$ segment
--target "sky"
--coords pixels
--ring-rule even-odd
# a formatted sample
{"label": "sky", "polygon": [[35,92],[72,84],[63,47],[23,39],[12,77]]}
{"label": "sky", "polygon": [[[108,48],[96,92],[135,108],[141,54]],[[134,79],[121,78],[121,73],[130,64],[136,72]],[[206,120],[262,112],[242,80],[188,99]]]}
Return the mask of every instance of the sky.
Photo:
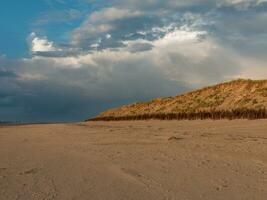
{"label": "sky", "polygon": [[129,103],[148,100],[158,97],[172,96],[187,91],[208,85],[239,78],[262,79],[267,79],[267,0],[125,0],[27,0],[23,1],[11,0],[2,0],[0,8],[0,121],[35,122],[60,122],[79,121],[89,118],[106,109]]}

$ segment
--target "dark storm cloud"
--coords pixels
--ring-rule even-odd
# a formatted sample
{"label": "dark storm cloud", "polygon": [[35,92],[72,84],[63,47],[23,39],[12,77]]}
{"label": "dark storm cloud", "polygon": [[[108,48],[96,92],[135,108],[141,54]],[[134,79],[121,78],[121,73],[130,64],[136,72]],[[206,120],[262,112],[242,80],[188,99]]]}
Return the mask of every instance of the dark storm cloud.
{"label": "dark storm cloud", "polygon": [[127,40],[133,40],[141,38],[146,39],[154,39],[158,37],[157,35],[144,35],[139,32],[149,31],[156,26],[161,26],[164,24],[158,16],[151,16],[137,11],[133,11],[125,9],[109,8],[91,14],[88,18],[82,25],[82,26],[75,30],[73,34],[73,42],[80,47],[85,49],[90,47],[90,45],[97,44],[99,49],[112,48],[116,48],[124,45],[123,44],[122,41]]}
{"label": "dark storm cloud", "polygon": [[[176,28],[186,27],[192,30],[204,30],[213,37],[219,40],[230,43],[237,42],[237,48],[240,42],[247,37],[258,37],[258,34],[263,42],[266,38],[261,34],[266,32],[266,2],[259,0],[243,0],[239,1],[231,0],[191,0],[187,1],[167,0],[166,1],[152,0],[139,1],[133,0],[113,0],[103,8],[89,14],[80,27],[74,29],[70,48],[80,48],[84,51],[96,50],[101,50],[111,48],[125,47],[124,40],[133,40],[142,39],[152,41],[164,36],[168,32],[174,29],[162,30],[169,26]],[[78,51],[74,51],[70,52],[67,50],[59,52],[38,52],[36,55],[52,57],[53,55],[56,57],[68,56],[81,53]]]}
{"label": "dark storm cloud", "polygon": [[[191,29],[206,30],[209,34],[220,39],[230,40],[230,39],[240,35],[249,34],[255,35],[266,31],[266,16],[262,16],[266,14],[266,2],[254,0],[245,0],[241,1],[227,0],[200,0],[184,1],[170,0],[162,1],[156,0],[142,1],[130,0],[122,1],[118,0],[113,2],[113,7],[103,9],[89,15],[83,24],[73,32],[73,42],[84,49],[90,49],[90,46],[96,44],[99,50],[107,48],[118,48],[125,44],[121,41],[143,39],[152,41],[164,36],[170,29],[166,31],[152,31],[156,28],[164,28],[172,25],[175,28],[180,28],[186,26]],[[107,35],[112,36],[107,39]],[[191,15],[191,19],[187,17]]]}
{"label": "dark storm cloud", "polygon": [[[132,10],[125,8],[119,8],[111,7],[113,8],[104,9],[96,12],[89,15],[86,21],[78,28],[73,31],[73,43],[77,46],[82,48],[85,50],[92,49],[92,45],[96,44],[99,50],[109,48],[114,48],[123,47],[124,45],[123,41],[128,40],[133,40],[142,39],[152,41],[160,38],[164,36],[167,32],[183,26],[185,18],[184,17],[185,12],[181,11],[171,12],[166,13],[152,12],[145,12],[141,10]],[[164,28],[169,27],[169,30]],[[189,21],[186,23],[190,23]]]}
{"label": "dark storm cloud", "polygon": [[[122,104],[140,100],[147,100],[154,97],[167,95],[185,90],[186,86],[168,80],[166,76],[162,77],[160,71],[154,70],[148,65],[139,61],[129,64],[126,60],[116,62],[111,64],[108,58],[104,59],[100,57],[94,59],[102,68],[95,68],[89,64],[85,64],[76,69],[74,64],[71,68],[67,67],[63,64],[57,64],[47,59],[22,61],[18,64],[17,72],[20,76],[12,77],[7,81],[1,82],[0,95],[0,107],[2,111],[0,115],[0,119],[22,121],[69,121],[82,120],[112,106],[117,106]],[[12,116],[10,116],[8,110],[12,110]]]}
{"label": "dark storm cloud", "polygon": [[5,69],[0,67],[0,78],[12,78],[17,77],[16,73],[12,71],[8,70]]}
{"label": "dark storm cloud", "polygon": [[[131,102],[147,100],[155,97],[175,95],[180,92],[210,84],[239,77],[254,78],[266,76],[267,30],[267,21],[266,4],[262,1],[245,0],[241,1],[227,0],[191,0],[187,1],[169,0],[146,0],[142,1],[132,0],[116,0],[87,14],[83,22],[73,30],[69,30],[70,41],[66,44],[61,44],[46,37],[41,37],[36,34],[31,34],[28,39],[31,52],[31,57],[23,59],[11,60],[0,56],[0,120],[49,121],[71,121],[84,119],[108,108]],[[65,4],[73,0],[48,1],[52,4]],[[43,15],[44,19],[38,23],[49,23],[47,16]],[[72,18],[80,17],[75,11]],[[79,3],[88,3],[88,0],[80,0]]]}

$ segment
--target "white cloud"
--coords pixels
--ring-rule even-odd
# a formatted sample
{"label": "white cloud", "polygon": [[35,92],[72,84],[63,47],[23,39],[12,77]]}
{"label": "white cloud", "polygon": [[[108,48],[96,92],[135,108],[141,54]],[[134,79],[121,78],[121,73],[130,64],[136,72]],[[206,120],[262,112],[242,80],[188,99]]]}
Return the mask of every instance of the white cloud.
{"label": "white cloud", "polygon": [[106,35],[104,36],[109,36],[108,32],[114,30],[116,27],[111,23],[117,20],[123,19],[140,16],[142,15],[142,13],[138,11],[134,11],[126,9],[121,9],[113,7],[109,7],[111,8],[106,8],[99,11],[94,12],[88,16],[86,20],[82,23],[82,25],[74,30],[73,33],[72,43],[76,45],[82,44],[85,40],[89,38],[100,37],[102,33]]}
{"label": "white cloud", "polygon": [[60,49],[55,47],[53,42],[49,41],[45,38],[41,38],[37,37],[35,33],[31,33],[30,37],[31,47],[30,47],[32,52],[46,52],[55,51],[59,51]]}
{"label": "white cloud", "polygon": [[155,43],[164,44],[169,44],[175,42],[192,41],[196,41],[202,36],[206,35],[206,32],[204,31],[188,31],[181,29],[177,29],[177,30],[167,33],[164,37],[157,42]]}
{"label": "white cloud", "polygon": [[266,3],[267,1],[267,0],[258,0],[257,3],[259,5],[263,3]]}
{"label": "white cloud", "polygon": [[110,34],[106,34],[106,39],[110,39],[112,36]]}
{"label": "white cloud", "polygon": [[44,75],[38,74],[27,73],[23,73],[19,75],[18,79],[22,81],[37,81],[44,80],[47,78],[43,76]]}
{"label": "white cloud", "polygon": [[[110,89],[107,84],[113,85],[120,81],[125,81],[133,75],[127,72],[128,66],[132,66],[130,72],[134,72],[136,81],[146,81],[140,79],[143,70],[147,70],[152,71],[165,80],[171,82],[177,82],[181,81],[186,84],[195,87],[223,80],[231,74],[236,75],[239,71],[238,65],[239,60],[235,60],[235,54],[231,50],[222,48],[214,39],[201,39],[207,32],[181,29],[176,29],[169,32],[163,37],[153,41],[144,40],[124,41],[125,47],[116,48],[116,51],[108,49],[100,51],[95,50],[90,53],[78,55],[74,57],[54,58],[34,58],[33,63],[40,62],[44,63],[49,62],[48,66],[54,66],[58,68],[74,69],[83,68],[89,71],[92,70],[97,74],[97,81],[90,86],[97,88],[104,93],[100,95],[104,98],[108,98],[112,90],[116,92],[117,88]],[[137,45],[141,48],[148,44],[154,48],[148,48],[143,51],[138,52],[130,51]],[[136,90],[135,86],[131,84],[129,90]],[[144,67],[140,72],[140,62]],[[108,88],[101,88],[104,84]],[[89,85],[84,83],[85,88]],[[139,90],[140,95],[144,93]],[[96,49],[98,44],[94,44]],[[116,80],[111,78],[116,76]],[[123,99],[124,94],[120,94]],[[231,67],[235,64],[235,68]],[[81,82],[88,80],[80,80]],[[96,95],[96,91],[92,94]],[[88,93],[91,93],[89,89]]]}
{"label": "white cloud", "polygon": [[108,22],[116,20],[130,17],[139,16],[142,14],[140,11],[133,11],[126,9],[121,9],[114,7],[109,7],[111,8],[102,9],[104,10],[97,11],[91,14],[88,18],[89,23],[94,22],[94,23],[99,22]]}
{"label": "white cloud", "polygon": [[260,6],[260,4],[267,2],[266,0],[219,0],[218,2],[217,0],[217,5],[222,6],[233,6],[238,9],[241,10],[246,10],[250,8],[251,7]]}
{"label": "white cloud", "polygon": [[[80,120],[82,111],[86,116],[99,105],[106,107],[117,105],[116,102],[125,103],[153,98],[153,97],[174,95],[179,92],[235,78],[266,78],[266,21],[266,12],[253,10],[249,12],[249,18],[245,17],[248,8],[262,4],[265,0],[252,1],[248,0],[195,0],[184,1],[170,0],[146,0],[142,1],[130,0],[125,0],[123,4],[117,8],[107,8],[90,14],[80,26],[74,30],[69,44],[58,47],[56,42],[50,41],[45,37],[40,37],[33,33],[29,38],[30,51],[34,55],[30,58],[10,62],[4,57],[0,57],[0,66],[11,66],[9,70],[2,71],[5,78],[0,79],[2,89],[16,96],[13,105],[20,106],[29,110],[41,113],[50,112],[48,119],[55,115],[50,114],[58,111],[63,117],[67,108],[70,112],[69,116],[73,117],[73,109]],[[212,2],[207,12],[203,11],[188,10],[184,7]],[[242,12],[232,9],[220,9],[216,10],[215,6],[229,6],[243,10]],[[167,12],[158,12],[161,8]],[[117,46],[112,43],[121,42]]]}

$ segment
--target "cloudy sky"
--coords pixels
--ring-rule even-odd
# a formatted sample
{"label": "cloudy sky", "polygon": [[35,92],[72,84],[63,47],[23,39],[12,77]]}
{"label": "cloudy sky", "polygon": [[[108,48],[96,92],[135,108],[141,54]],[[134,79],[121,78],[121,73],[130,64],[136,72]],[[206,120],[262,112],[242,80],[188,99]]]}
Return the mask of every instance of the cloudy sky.
{"label": "cloudy sky", "polygon": [[76,121],[85,119],[108,108],[132,102],[142,101],[161,96],[169,96],[207,85],[238,78],[267,79],[267,0],[131,0],[29,0],[25,1],[9,0],[2,0],[0,8],[0,120],[11,121],[36,122],[61,121]]}

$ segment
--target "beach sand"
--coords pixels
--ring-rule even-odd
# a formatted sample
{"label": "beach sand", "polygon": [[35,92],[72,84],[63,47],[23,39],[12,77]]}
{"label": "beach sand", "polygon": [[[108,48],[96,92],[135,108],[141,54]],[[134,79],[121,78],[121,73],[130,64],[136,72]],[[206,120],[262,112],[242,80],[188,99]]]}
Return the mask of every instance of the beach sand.
{"label": "beach sand", "polygon": [[8,126],[0,126],[0,200],[51,200],[55,199],[72,200],[165,200],[261,200],[267,200],[267,120],[252,120],[214,121],[207,120],[203,121],[151,121],[95,122],[68,124],[40,125]]}

